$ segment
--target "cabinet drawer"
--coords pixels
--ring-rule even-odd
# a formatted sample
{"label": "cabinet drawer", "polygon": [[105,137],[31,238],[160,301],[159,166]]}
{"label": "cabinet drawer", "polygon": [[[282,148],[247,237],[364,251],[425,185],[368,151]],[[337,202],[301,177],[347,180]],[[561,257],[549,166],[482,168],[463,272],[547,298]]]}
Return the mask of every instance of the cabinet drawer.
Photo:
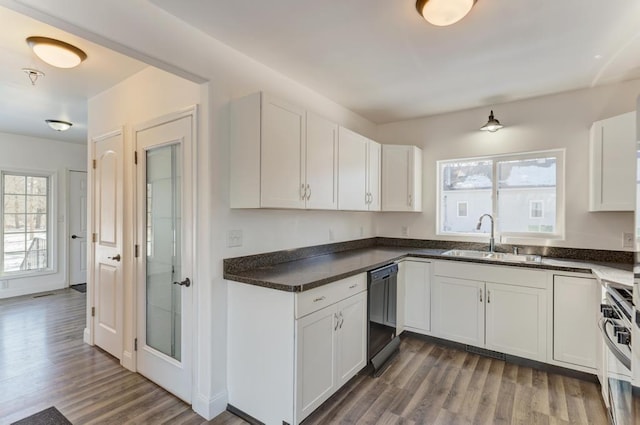
{"label": "cabinet drawer", "polygon": [[367,290],[367,281],[366,274],[363,273],[344,279],[307,291],[302,292],[296,295],[295,312],[295,317],[299,318],[359,293]]}
{"label": "cabinet drawer", "polygon": [[434,275],[450,277],[471,280],[479,280],[487,282],[492,282],[546,289],[547,273],[541,270],[528,269],[523,267],[515,267],[486,265],[456,261],[439,261],[434,263]]}

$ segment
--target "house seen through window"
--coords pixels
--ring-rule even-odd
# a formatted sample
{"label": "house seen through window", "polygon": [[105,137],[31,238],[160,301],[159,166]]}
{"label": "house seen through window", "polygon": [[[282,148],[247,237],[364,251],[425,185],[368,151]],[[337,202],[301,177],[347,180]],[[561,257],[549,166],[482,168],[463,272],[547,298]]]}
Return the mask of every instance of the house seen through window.
{"label": "house seen through window", "polygon": [[39,270],[49,268],[49,262],[49,176],[2,173],[2,247],[2,261],[0,271],[4,273]]}
{"label": "house seen through window", "polygon": [[480,230],[476,229],[479,217],[484,214],[492,214],[496,222],[496,231],[500,234],[508,236],[557,238],[562,236],[563,212],[563,151],[549,151],[546,152],[443,161],[438,162],[439,181],[438,188],[438,234],[468,234],[489,233],[489,225],[483,225]]}

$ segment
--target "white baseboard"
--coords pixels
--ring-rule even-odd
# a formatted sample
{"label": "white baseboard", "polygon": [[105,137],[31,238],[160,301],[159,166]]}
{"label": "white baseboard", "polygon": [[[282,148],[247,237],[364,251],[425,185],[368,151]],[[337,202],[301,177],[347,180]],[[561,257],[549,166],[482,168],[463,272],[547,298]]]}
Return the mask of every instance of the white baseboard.
{"label": "white baseboard", "polygon": [[124,351],[122,355],[121,364],[123,367],[133,372],[137,372],[136,368],[135,359],[133,353],[128,351]]}
{"label": "white baseboard", "polygon": [[200,394],[193,398],[192,407],[194,411],[207,420],[210,420],[217,416],[226,410],[228,399],[228,394],[225,390],[215,395],[210,400]]}
{"label": "white baseboard", "polygon": [[83,342],[89,345],[94,345],[92,340],[90,331],[88,327],[85,327],[83,333]]}
{"label": "white baseboard", "polygon": [[[10,281],[5,277],[2,279],[4,282],[9,281],[8,287],[6,288],[0,289],[0,299],[5,298],[34,294],[62,289],[67,286],[64,282],[50,282],[42,283],[26,282],[26,278],[21,280],[17,279],[13,279]],[[13,282],[19,280],[19,284]]]}

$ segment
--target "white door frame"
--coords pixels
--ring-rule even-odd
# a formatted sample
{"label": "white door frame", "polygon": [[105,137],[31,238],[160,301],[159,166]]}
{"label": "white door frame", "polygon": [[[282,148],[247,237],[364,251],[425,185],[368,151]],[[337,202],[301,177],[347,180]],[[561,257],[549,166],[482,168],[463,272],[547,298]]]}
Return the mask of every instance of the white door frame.
{"label": "white door frame", "polygon": [[[198,169],[197,165],[198,127],[198,105],[194,105],[153,119],[134,126],[132,132],[132,148],[138,156],[143,153],[136,150],[136,134],[141,131],[190,116],[192,120],[192,129],[191,158],[185,158],[185,162],[191,165],[189,170],[183,170],[184,174],[189,173],[191,177],[191,209],[192,213],[191,228],[192,236],[191,245],[192,259],[182,258],[183,264],[189,263],[192,273],[193,294],[191,298],[192,324],[191,343],[191,404],[193,404],[197,391],[195,375],[198,357],[196,339],[198,328],[198,289],[201,282],[197,281],[198,270],[196,266],[197,252],[197,205]],[[132,251],[133,263],[131,281],[135,283],[132,300],[134,325],[133,334],[136,341],[138,337],[139,321],[138,323],[139,313],[138,287],[142,284],[140,277],[145,275],[144,263],[142,255],[135,259],[135,245]],[[135,238],[134,243],[139,245],[146,243],[145,228],[141,228],[139,218],[144,212],[139,210],[138,203],[140,182],[135,164],[132,164],[132,175],[134,183],[134,190],[133,205],[134,215],[133,226]],[[137,350],[133,358],[133,370],[137,370]]]}

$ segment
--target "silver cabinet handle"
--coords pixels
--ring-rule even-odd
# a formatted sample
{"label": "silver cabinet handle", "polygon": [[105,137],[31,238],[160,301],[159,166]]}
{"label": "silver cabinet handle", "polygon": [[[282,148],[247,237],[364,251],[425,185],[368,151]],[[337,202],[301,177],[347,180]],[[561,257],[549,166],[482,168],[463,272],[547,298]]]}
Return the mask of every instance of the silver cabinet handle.
{"label": "silver cabinet handle", "polygon": [[355,284],[352,284],[354,285],[349,286],[349,289],[353,289],[357,287],[359,285]]}
{"label": "silver cabinet handle", "polygon": [[339,324],[339,328],[341,329],[344,322],[344,318],[342,314],[342,312],[340,312],[339,315],[339,320],[340,320]]}
{"label": "silver cabinet handle", "polygon": [[490,292],[488,289],[487,294],[487,303],[490,303]]}
{"label": "silver cabinet handle", "polygon": [[483,291],[481,287],[479,290],[480,297],[479,300],[481,302],[483,302]]}
{"label": "silver cabinet handle", "polygon": [[320,296],[322,297],[315,298],[313,301],[313,302],[317,302],[325,300],[327,298],[324,296]]}
{"label": "silver cabinet handle", "polygon": [[409,206],[412,206],[413,205],[413,201],[412,196],[413,195],[409,194],[408,199]]}
{"label": "silver cabinet handle", "polygon": [[335,322],[334,331],[337,331],[339,325],[339,321],[338,314],[336,313],[334,313]]}
{"label": "silver cabinet handle", "polygon": [[306,194],[305,185],[306,184],[302,183],[300,189],[300,194],[301,200],[305,200],[306,198]]}
{"label": "silver cabinet handle", "polygon": [[311,195],[311,191],[309,183],[308,185],[307,183],[305,192],[308,192],[306,198],[306,200],[310,200]]}

